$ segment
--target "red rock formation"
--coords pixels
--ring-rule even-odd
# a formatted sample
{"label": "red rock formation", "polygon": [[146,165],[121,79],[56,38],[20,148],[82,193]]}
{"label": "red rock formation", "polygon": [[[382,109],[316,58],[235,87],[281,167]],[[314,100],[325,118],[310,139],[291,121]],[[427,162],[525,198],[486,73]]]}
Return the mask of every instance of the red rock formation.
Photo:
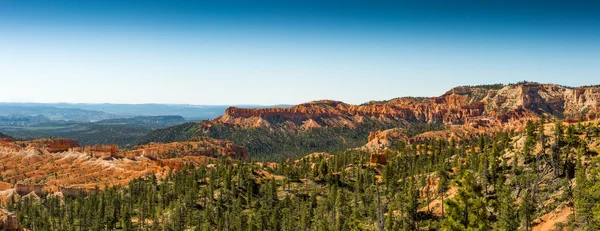
{"label": "red rock formation", "polygon": [[235,159],[245,159],[249,156],[246,148],[238,146],[229,141],[219,140],[206,137],[197,137],[187,142],[159,143],[153,143],[137,146],[131,151],[125,151],[122,155],[133,160],[137,156],[143,156],[152,160],[173,158],[187,156],[199,156],[216,157],[223,156]]}
{"label": "red rock formation", "polygon": [[227,109],[225,115],[214,120],[226,123],[243,123],[244,119],[250,119],[259,117],[268,121],[274,118],[278,118],[296,122],[327,117],[341,117],[349,120],[354,123],[358,123],[358,119],[362,117],[368,117],[376,119],[400,119],[409,121],[428,122],[456,122],[468,116],[478,116],[482,114],[485,106],[482,102],[471,105],[456,105],[448,106],[444,98],[433,98],[426,103],[408,104],[406,102],[394,101],[397,103],[363,105],[363,106],[351,105],[336,101],[320,101],[312,102],[288,108],[275,108],[245,109],[232,107]]}
{"label": "red rock formation", "polygon": [[370,154],[370,163],[373,164],[378,164],[385,165],[386,163],[386,157],[384,152],[380,152],[378,153],[374,153]]}
{"label": "red rock formation", "polygon": [[84,151],[84,147],[73,147],[68,150],[70,152],[82,152]]}
{"label": "red rock formation", "polygon": [[516,125],[523,124],[525,121],[530,120],[537,119],[538,115],[531,111],[522,107],[517,108],[509,111],[500,115],[496,116],[496,119],[502,123],[508,124],[511,125]]}
{"label": "red rock formation", "polygon": [[16,152],[24,149],[24,147],[14,141],[10,141],[12,142],[0,142],[0,151],[7,152]]}
{"label": "red rock formation", "polygon": [[409,138],[404,134],[402,129],[394,128],[395,129],[382,130],[384,131],[371,132],[368,138],[368,142],[361,149],[365,151],[373,152],[379,150],[391,147],[396,144],[400,142],[408,142]]}
{"label": "red rock formation", "polygon": [[7,139],[0,142],[0,151],[9,152],[14,152],[23,150],[28,149],[33,149],[38,150],[41,152],[56,153],[77,150],[81,148],[77,142],[73,140],[65,139],[50,139],[46,138],[42,139],[27,141],[18,141]]}
{"label": "red rock formation", "polygon": [[141,149],[133,149],[135,150],[130,150],[120,153],[120,155],[126,158],[131,160],[135,160],[137,156],[144,156],[145,152],[145,150]]}
{"label": "red rock formation", "polygon": [[228,124],[246,127],[264,126],[269,127],[278,124],[290,129],[308,129],[326,126],[338,126],[356,127],[368,120],[374,120],[384,122],[423,122],[427,123],[440,122],[448,124],[460,124],[469,123],[479,126],[502,123],[523,123],[520,121],[536,118],[541,114],[552,115],[573,115],[582,114],[589,118],[595,118],[599,116],[600,102],[600,87],[591,87],[569,88],[557,85],[528,83],[524,84],[506,86],[500,89],[489,89],[478,87],[457,87],[438,97],[426,98],[401,98],[380,102],[372,102],[362,105],[351,105],[336,101],[315,101],[287,108],[268,108],[248,109],[232,107],[227,109],[225,114],[212,121],[203,121],[202,126],[209,127],[216,123]]}
{"label": "red rock formation", "polygon": [[118,152],[119,154],[119,149],[118,145],[114,144],[101,144],[103,145],[86,146],[84,149],[84,153],[85,153],[94,157],[99,158],[108,158],[110,157],[115,158],[119,157]]}
{"label": "red rock formation", "polygon": [[482,127],[487,127],[499,125],[501,124],[501,121],[496,118],[485,117],[481,116],[483,117],[470,117],[466,119],[466,123],[467,125],[475,128]]}
{"label": "red rock formation", "polygon": [[64,152],[69,151],[69,148],[78,147],[80,146],[77,142],[77,141],[66,139],[54,139],[49,141],[47,144],[46,149],[47,151],[52,153],[59,152]]}
{"label": "red rock formation", "polygon": [[[134,149],[120,152],[118,145],[110,144],[87,146],[83,148],[83,152],[88,155],[98,158],[127,158],[133,160],[137,157],[142,156],[153,160],[173,158],[187,156],[203,156],[214,157],[225,156],[234,159],[244,159],[248,157],[246,148],[235,145],[230,141],[219,140],[206,137],[199,137],[187,142],[159,143],[152,143],[135,147]],[[81,150],[81,148],[72,148],[71,151],[76,151]]]}
{"label": "red rock formation", "polygon": [[596,109],[594,109],[589,111],[586,115],[587,116],[585,116],[587,120],[595,120],[599,118],[600,118],[600,108]]}
{"label": "red rock formation", "polygon": [[[65,143],[47,139],[28,141],[0,142],[0,178],[7,182],[19,182],[14,188],[14,192],[22,196],[30,196],[34,198],[49,193],[60,193],[64,196],[78,196],[97,186],[101,188],[105,185],[126,185],[129,181],[152,173],[158,177],[164,177],[169,171],[191,165],[206,165],[217,157],[225,156],[234,159],[248,157],[247,150],[228,141],[219,140],[203,137],[199,137],[187,142],[177,142],[165,144],[154,143],[137,147],[133,150],[120,152],[117,145],[103,145],[88,147],[71,147],[65,152],[50,153],[47,149],[57,150],[53,143]],[[0,186],[9,189],[14,186],[0,182]],[[0,202],[6,200],[5,194],[0,194]],[[142,156],[153,156],[156,158],[138,158]],[[64,145],[59,148],[64,148],[70,145]]]}
{"label": "red rock formation", "polygon": [[14,189],[16,193],[22,196],[24,196],[32,192],[34,192],[36,195],[41,196],[43,192],[43,185],[38,185],[20,184],[16,184]]}
{"label": "red rock formation", "polygon": [[17,216],[13,213],[8,212],[7,210],[1,209],[0,210],[0,230],[13,231],[19,231],[23,230],[18,220]]}
{"label": "red rock formation", "polygon": [[162,160],[158,160],[158,165],[161,167],[167,167],[173,169],[181,169],[184,163],[176,161]]}
{"label": "red rock formation", "polygon": [[76,141],[67,139],[38,139],[40,140],[36,140],[29,142],[29,145],[36,148],[43,149],[51,153],[64,152],[69,151],[69,149],[76,147],[80,147],[80,146]]}
{"label": "red rock formation", "polygon": [[10,142],[14,142],[14,139],[10,138],[0,138],[0,143]]}

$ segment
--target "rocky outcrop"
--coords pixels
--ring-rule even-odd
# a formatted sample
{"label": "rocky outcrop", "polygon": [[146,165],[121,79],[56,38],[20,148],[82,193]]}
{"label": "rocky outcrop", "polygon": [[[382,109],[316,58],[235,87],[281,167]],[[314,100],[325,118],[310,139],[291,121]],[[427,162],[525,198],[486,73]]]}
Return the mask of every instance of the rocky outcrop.
{"label": "rocky outcrop", "polygon": [[119,155],[119,146],[115,144],[103,144],[101,145],[87,146],[83,149],[84,153],[85,153],[94,157],[99,158],[117,158],[122,156]]}
{"label": "rocky outcrop", "polygon": [[400,128],[395,128],[381,131],[371,132],[368,138],[367,144],[360,149],[367,151],[374,151],[382,149],[389,148],[396,144],[400,142],[408,142],[409,139]]}
{"label": "rocky outcrop", "polygon": [[24,196],[33,192],[34,193],[37,195],[42,195],[43,193],[43,185],[39,185],[21,184],[16,184],[14,189],[16,193],[20,195],[20,196]]}
{"label": "rocky outcrop", "polygon": [[5,152],[12,152],[21,151],[27,149],[33,149],[49,153],[55,153],[66,152],[80,147],[76,141],[67,139],[42,139],[27,141],[17,141],[9,138],[0,140],[0,151]]}
{"label": "rocky outcrop", "polygon": [[8,142],[12,142],[15,140],[11,138],[0,138],[0,143]]}
{"label": "rocky outcrop", "polygon": [[382,152],[374,153],[370,154],[370,163],[373,164],[377,164],[384,165],[388,162],[386,162],[386,157],[385,152],[381,151]]}
{"label": "rocky outcrop", "polygon": [[13,138],[9,136],[2,133],[0,133],[0,143],[5,142],[13,142],[14,140]]}
{"label": "rocky outcrop", "polygon": [[38,139],[40,140],[36,140],[28,142],[29,147],[35,147],[33,148],[43,149],[51,153],[64,152],[66,152],[73,148],[77,147],[81,147],[80,146],[76,141],[67,139]]}
{"label": "rocky outcrop", "polygon": [[3,142],[0,142],[0,152],[15,152],[23,150],[24,148],[23,146],[19,144],[14,141],[9,141],[7,140]]}
{"label": "rocky outcrop", "polygon": [[13,231],[19,231],[23,230],[18,220],[17,216],[13,213],[8,212],[7,210],[1,209],[0,210],[0,230]]}
{"label": "rocky outcrop", "polygon": [[187,142],[159,143],[153,143],[137,146],[131,151],[124,152],[123,155],[130,159],[136,156],[142,156],[153,160],[187,156],[198,156],[217,157],[224,156],[233,159],[244,159],[248,158],[248,153],[246,148],[234,144],[233,142],[229,141],[213,139],[208,137],[197,137]]}
{"label": "rocky outcrop", "polygon": [[76,141],[72,140],[64,139],[56,139],[49,143],[46,149],[50,152],[52,153],[59,152],[65,152],[74,147],[79,147],[79,145]]}

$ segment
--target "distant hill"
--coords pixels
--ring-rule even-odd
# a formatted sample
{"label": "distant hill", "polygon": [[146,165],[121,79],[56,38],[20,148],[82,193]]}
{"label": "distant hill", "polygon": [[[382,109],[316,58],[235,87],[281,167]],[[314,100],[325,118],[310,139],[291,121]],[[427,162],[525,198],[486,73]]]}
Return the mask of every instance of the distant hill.
{"label": "distant hill", "polygon": [[29,126],[33,125],[47,122],[51,121],[49,118],[43,115],[10,115],[8,116],[0,116],[0,126]]}
{"label": "distant hill", "polygon": [[12,137],[2,133],[0,133],[0,138],[12,138]]}
{"label": "distant hill", "polygon": [[60,103],[58,104],[50,104],[56,107],[63,108],[77,108],[89,110],[97,110],[117,115],[128,116],[148,116],[171,115],[179,115],[189,120],[196,120],[211,119],[223,114],[228,106],[222,105],[211,106],[209,105],[204,106],[202,105],[188,105],[166,104],[78,104]]}
{"label": "distant hill", "polygon": [[182,124],[187,121],[181,116],[177,115],[167,115],[163,116],[138,116],[131,118],[125,118],[111,119],[94,122],[94,124],[101,125],[136,125],[145,126],[149,127],[153,129],[165,128],[171,126]]}
{"label": "distant hill", "polygon": [[[8,105],[18,107],[48,107],[64,109],[76,109],[94,111],[98,111],[115,115],[115,117],[151,116],[170,115],[179,115],[183,117],[187,120],[202,120],[215,118],[225,113],[225,110],[231,105],[198,105],[176,104],[93,104],[71,103],[0,103],[0,105]],[[288,107],[291,105],[275,105],[271,106],[253,105],[239,105],[237,106],[248,108],[261,108],[278,106],[279,107]],[[105,120],[110,118],[101,118]],[[93,121],[97,121],[101,119],[96,119]]]}
{"label": "distant hill", "polygon": [[9,133],[18,139],[24,139],[26,140],[50,137],[73,139],[83,145],[106,144],[117,144],[122,147],[130,147],[136,144],[138,139],[156,129],[164,128],[181,124],[187,121],[181,116],[153,116],[149,117],[139,116],[131,118],[122,118],[104,120],[93,122],[48,121],[28,126],[6,125],[0,125],[0,131]]}
{"label": "distant hill", "polygon": [[117,116],[106,112],[93,110],[89,110],[77,108],[60,108],[49,105],[41,105],[22,103],[0,103],[0,116],[3,116],[5,121],[11,118],[18,120],[26,119],[24,120],[36,119],[32,117],[41,116],[45,117],[51,120],[60,120],[78,122],[100,121],[101,120],[118,118],[124,116]]}

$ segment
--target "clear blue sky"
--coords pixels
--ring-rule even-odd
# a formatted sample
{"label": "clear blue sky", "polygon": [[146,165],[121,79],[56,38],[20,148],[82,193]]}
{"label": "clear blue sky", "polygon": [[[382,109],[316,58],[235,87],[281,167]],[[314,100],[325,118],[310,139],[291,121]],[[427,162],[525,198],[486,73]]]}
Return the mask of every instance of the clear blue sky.
{"label": "clear blue sky", "polygon": [[372,100],[380,100],[403,96],[438,96],[453,86],[495,83],[507,83],[525,80],[557,83],[571,86],[600,84],[600,6],[586,1],[458,1],[352,1],[313,1],[309,0],[255,1],[173,1],[137,0],[69,1],[0,0],[0,101],[35,102],[225,104],[293,104],[320,99],[334,99],[356,104]]}

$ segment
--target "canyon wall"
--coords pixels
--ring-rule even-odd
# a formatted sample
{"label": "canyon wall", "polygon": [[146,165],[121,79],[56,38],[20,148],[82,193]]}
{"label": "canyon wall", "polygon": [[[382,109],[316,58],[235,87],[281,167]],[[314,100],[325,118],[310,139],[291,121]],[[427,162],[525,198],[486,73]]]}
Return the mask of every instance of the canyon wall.
{"label": "canyon wall", "polygon": [[228,108],[225,114],[209,122],[204,122],[201,126],[211,126],[217,123],[246,127],[275,126],[275,125],[293,129],[304,129],[341,126],[356,127],[367,121],[392,122],[405,122],[457,124],[470,124],[474,126],[485,126],[504,123],[516,123],[520,121],[537,118],[542,115],[566,118],[577,116],[582,116],[586,118],[597,118],[600,114],[600,87],[587,87],[571,88],[558,85],[529,83],[510,85],[495,89],[482,87],[457,87],[438,97],[424,98],[398,98],[387,101],[371,102],[361,105],[350,105],[339,101],[323,100],[306,103],[287,108],[263,108],[251,109],[232,107]]}

